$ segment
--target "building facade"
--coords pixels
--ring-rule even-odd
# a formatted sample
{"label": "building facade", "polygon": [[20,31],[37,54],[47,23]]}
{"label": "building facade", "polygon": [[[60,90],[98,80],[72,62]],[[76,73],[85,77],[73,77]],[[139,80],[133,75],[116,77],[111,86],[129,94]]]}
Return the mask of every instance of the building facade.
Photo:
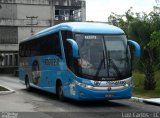
{"label": "building facade", "polygon": [[41,30],[60,23],[63,22],[81,21],[85,21],[86,19],[86,2],[83,0],[0,0],[0,68],[13,67],[17,67],[18,65],[18,58],[19,42],[30,36],[35,33]]}

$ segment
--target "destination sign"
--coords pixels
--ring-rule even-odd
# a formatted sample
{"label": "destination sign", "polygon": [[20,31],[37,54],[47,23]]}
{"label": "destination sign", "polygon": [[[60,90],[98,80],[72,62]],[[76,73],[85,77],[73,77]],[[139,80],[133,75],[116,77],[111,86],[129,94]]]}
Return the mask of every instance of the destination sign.
{"label": "destination sign", "polygon": [[95,35],[89,35],[85,36],[85,39],[97,39],[97,36]]}

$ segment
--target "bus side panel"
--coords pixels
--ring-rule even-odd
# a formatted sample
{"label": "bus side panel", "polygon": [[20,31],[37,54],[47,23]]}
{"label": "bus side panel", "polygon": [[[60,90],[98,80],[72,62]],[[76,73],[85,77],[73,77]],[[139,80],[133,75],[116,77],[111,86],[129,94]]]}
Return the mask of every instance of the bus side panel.
{"label": "bus side panel", "polygon": [[44,56],[42,59],[42,64],[43,62],[42,67],[42,84],[41,84],[45,90],[50,91],[48,92],[56,93],[56,80],[58,77],[58,75],[61,75],[60,64],[62,61],[58,56],[52,55],[48,55],[50,56]]}
{"label": "bus side panel", "polygon": [[[24,84],[25,80],[26,75],[29,78],[30,84],[33,87],[41,89],[49,92],[56,93],[56,83],[57,79],[61,80],[62,84],[62,85],[66,85],[66,83],[69,83],[69,79],[66,72],[66,67],[64,61],[57,56],[51,55],[47,55],[49,56],[44,56],[23,58],[21,60],[23,61],[20,61],[19,72],[20,80],[22,80]],[[69,89],[67,87],[67,90],[64,89],[64,92],[66,92],[66,96],[67,96],[70,94],[68,93]],[[68,85],[66,86],[68,87]]]}
{"label": "bus side panel", "polygon": [[28,74],[29,65],[28,60],[28,58],[19,58],[19,78],[22,83],[25,84],[25,78]]}
{"label": "bus side panel", "polygon": [[25,71],[23,67],[21,66],[19,66],[19,78],[21,83],[25,84]]}
{"label": "bus side panel", "polygon": [[55,86],[53,82],[53,81],[56,77],[56,73],[55,70],[56,72],[56,67],[51,64],[53,60],[53,59],[56,57],[52,55],[50,56],[43,56],[41,60],[41,80],[40,85],[44,90],[55,93]]}
{"label": "bus side panel", "polygon": [[63,87],[64,96],[70,98],[69,94],[70,96],[69,89],[70,79],[68,75],[68,70],[67,69],[63,71],[61,71],[61,76],[58,77],[62,79],[61,80]]}
{"label": "bus side panel", "polygon": [[75,91],[73,79],[74,81],[76,77],[71,70],[68,69],[64,72],[63,77],[63,84],[64,82],[63,86],[64,96],[70,98],[74,99],[75,97],[76,99],[77,93]]}
{"label": "bus side panel", "polygon": [[42,57],[40,56],[36,56],[34,57],[35,56],[31,57],[28,59],[29,66],[30,65],[28,70],[28,74],[30,81],[32,87],[36,87],[40,88],[43,87],[43,82],[42,69],[42,65],[43,65],[42,61]]}

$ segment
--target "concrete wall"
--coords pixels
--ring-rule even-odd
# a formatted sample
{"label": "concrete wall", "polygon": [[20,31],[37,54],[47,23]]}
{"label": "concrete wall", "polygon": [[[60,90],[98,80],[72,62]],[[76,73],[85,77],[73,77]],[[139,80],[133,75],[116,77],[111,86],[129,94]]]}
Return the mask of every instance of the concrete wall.
{"label": "concrete wall", "polygon": [[[6,38],[12,38],[16,36],[16,39],[19,41],[16,43],[18,43],[31,35],[31,19],[27,19],[26,16],[38,16],[38,18],[33,20],[32,23],[35,24],[36,24],[33,28],[34,33],[35,33],[44,29],[51,26],[51,20],[53,12],[51,8],[51,6],[49,6],[49,1],[47,0],[0,0],[1,5],[0,10],[0,33],[0,37],[1,41],[6,40]],[[18,48],[18,44],[4,44],[0,44],[0,50],[3,51],[17,51],[19,47]],[[15,29],[12,28],[16,28],[16,34],[10,34],[13,32],[15,32]],[[6,28],[7,26],[8,28],[7,30]],[[10,32],[11,33],[7,33],[8,32]],[[12,4],[15,3],[17,4]]]}
{"label": "concrete wall", "polygon": [[[21,42],[21,41],[26,39],[27,38],[31,36],[31,27],[18,27],[18,41]],[[36,33],[48,27],[33,27],[34,34],[35,33]]]}
{"label": "concrete wall", "polygon": [[[21,20],[17,19],[19,20],[7,19],[0,19],[0,26],[30,26],[28,24],[32,23],[31,22],[31,20],[27,19],[29,20],[25,19],[19,19]],[[33,23],[39,23],[37,25],[41,27],[49,27],[50,25],[50,20],[41,20],[37,19],[39,20],[33,20]]]}
{"label": "concrete wall", "polygon": [[26,19],[26,16],[38,16],[38,19],[44,20],[48,20],[51,19],[51,6],[39,5],[41,6],[37,5],[17,5],[17,19]]}
{"label": "concrete wall", "polygon": [[19,47],[18,49],[19,45],[17,44],[0,44],[0,51],[7,51],[5,52],[12,51],[18,51]]}
{"label": "concrete wall", "polygon": [[49,5],[49,1],[51,0],[0,0],[0,3],[15,4],[29,4],[42,5]]}
{"label": "concrete wall", "polygon": [[15,4],[0,4],[1,5],[0,10],[0,19],[16,19],[17,17],[17,5]]}

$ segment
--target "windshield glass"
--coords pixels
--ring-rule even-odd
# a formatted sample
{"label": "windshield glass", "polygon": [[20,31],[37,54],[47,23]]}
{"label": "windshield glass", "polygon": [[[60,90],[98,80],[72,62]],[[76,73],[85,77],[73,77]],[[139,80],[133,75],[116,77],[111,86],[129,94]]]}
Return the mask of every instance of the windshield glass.
{"label": "windshield glass", "polygon": [[127,50],[127,40],[125,36],[126,35],[116,35],[110,36],[104,35],[100,35],[80,34],[76,34],[75,37],[77,43],[79,48],[79,49],[78,70],[80,75],[83,77],[84,77],[97,80],[114,80],[123,79],[130,74],[130,59],[129,54]]}

